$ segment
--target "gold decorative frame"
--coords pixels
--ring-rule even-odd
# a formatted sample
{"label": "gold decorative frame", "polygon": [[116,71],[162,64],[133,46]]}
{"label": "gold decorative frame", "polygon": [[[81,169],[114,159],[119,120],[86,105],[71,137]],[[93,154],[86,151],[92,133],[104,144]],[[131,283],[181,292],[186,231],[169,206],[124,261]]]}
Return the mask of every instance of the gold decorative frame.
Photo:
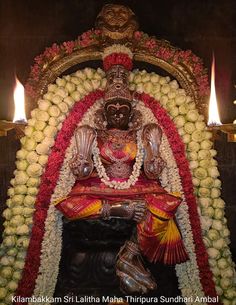
{"label": "gold decorative frame", "polygon": [[[207,105],[205,97],[199,96],[199,86],[190,66],[188,66],[184,63],[171,63],[155,56],[146,48],[144,48],[137,43],[134,38],[134,34],[138,27],[135,15],[129,8],[121,5],[115,5],[109,4],[104,7],[97,17],[96,29],[102,32],[101,38],[88,47],[84,47],[76,50],[69,54],[62,56],[57,56],[44,66],[41,76],[35,88],[35,99],[27,99],[27,110],[36,107],[36,102],[47,90],[47,86],[51,83],[55,82],[56,78],[69,69],[78,64],[90,61],[102,60],[102,53],[105,46],[117,43],[122,43],[130,47],[134,54],[134,61],[145,62],[160,68],[164,71],[173,76],[179,83],[182,88],[185,89],[187,94],[191,96],[193,100],[196,104],[200,112],[206,117],[207,113]],[[169,42],[162,40],[158,40],[155,38],[161,48],[167,46],[172,50],[179,51],[179,49],[171,46]],[[109,17],[108,16],[113,10],[113,15]]]}

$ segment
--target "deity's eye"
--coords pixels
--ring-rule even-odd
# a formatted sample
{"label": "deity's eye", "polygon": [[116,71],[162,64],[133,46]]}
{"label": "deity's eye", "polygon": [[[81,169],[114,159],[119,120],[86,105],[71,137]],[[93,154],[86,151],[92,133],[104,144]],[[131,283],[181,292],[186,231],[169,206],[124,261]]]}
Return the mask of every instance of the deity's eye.
{"label": "deity's eye", "polygon": [[121,78],[124,80],[122,81],[127,81],[127,77],[128,77],[127,73],[124,71],[125,72],[121,72]]}
{"label": "deity's eye", "polygon": [[107,18],[111,18],[115,15],[114,14],[113,10],[108,10],[105,15]]}
{"label": "deity's eye", "polygon": [[120,111],[120,113],[125,114],[126,114],[130,113],[130,109],[129,108],[125,106],[121,106]]}
{"label": "deity's eye", "polygon": [[108,79],[108,82],[111,83],[113,82],[114,76],[112,75],[110,75]]}
{"label": "deity's eye", "polygon": [[107,110],[107,112],[111,115],[115,115],[117,111],[117,108],[116,107],[110,106]]}
{"label": "deity's eye", "polygon": [[127,19],[127,15],[126,11],[121,9],[119,13],[120,17],[120,18]]}

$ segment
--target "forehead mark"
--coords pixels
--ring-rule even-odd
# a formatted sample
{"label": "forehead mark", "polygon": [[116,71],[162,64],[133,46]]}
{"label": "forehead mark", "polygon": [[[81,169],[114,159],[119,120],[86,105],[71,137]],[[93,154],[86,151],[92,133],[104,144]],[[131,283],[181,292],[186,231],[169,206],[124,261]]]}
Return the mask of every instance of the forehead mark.
{"label": "forehead mark", "polygon": [[107,106],[107,110],[112,107],[118,110],[122,108],[128,108],[126,109],[130,110],[130,107],[127,105],[121,105],[117,103],[118,104],[111,104]]}

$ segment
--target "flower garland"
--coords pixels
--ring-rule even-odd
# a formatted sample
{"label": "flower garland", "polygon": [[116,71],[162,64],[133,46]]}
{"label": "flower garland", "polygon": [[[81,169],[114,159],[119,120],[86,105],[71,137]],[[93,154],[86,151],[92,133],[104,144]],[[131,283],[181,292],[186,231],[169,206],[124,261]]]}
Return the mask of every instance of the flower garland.
{"label": "flower garland", "polygon": [[193,188],[191,174],[189,170],[188,162],[185,157],[185,150],[184,145],[180,137],[176,131],[176,128],[174,124],[166,113],[156,101],[156,100],[144,93],[140,95],[140,100],[142,100],[146,106],[150,108],[154,114],[157,119],[159,123],[162,127],[168,139],[170,144],[178,166],[179,172],[180,177],[181,177],[184,194],[190,210],[191,210],[190,216],[190,220],[193,232],[193,236],[195,245],[195,251],[200,274],[200,278],[204,291],[205,295],[209,296],[216,297],[215,285],[212,278],[212,273],[209,267],[208,256],[204,245],[201,236],[201,229],[199,217],[198,215],[196,201],[193,192]]}
{"label": "flower garland", "polygon": [[59,45],[55,43],[50,47],[46,48],[44,52],[33,59],[35,63],[31,68],[30,76],[25,86],[26,91],[33,99],[36,95],[36,89],[38,82],[41,78],[46,69],[54,62],[59,59],[72,53],[77,50],[90,46],[98,42],[101,35],[101,31],[96,29],[96,30],[92,29],[85,32],[80,36],[76,40],[72,41],[63,42],[63,43]]}
{"label": "flower garland", "polygon": [[135,160],[135,164],[134,164],[132,172],[128,180],[123,182],[119,181],[111,180],[106,173],[105,169],[103,165],[100,157],[100,153],[97,142],[97,139],[95,139],[93,147],[93,156],[94,164],[98,173],[99,176],[104,184],[112,188],[117,189],[127,189],[132,185],[134,185],[137,181],[140,175],[140,171],[143,163],[143,159],[144,153],[141,136],[142,134],[142,130],[138,130],[136,135],[137,139],[137,154]]}
{"label": "flower garland", "polygon": [[[40,187],[36,202],[36,210],[33,219],[33,225],[30,242],[25,262],[24,270],[16,294],[25,297],[31,296],[34,290],[36,280],[40,264],[40,258],[39,254],[41,250],[44,233],[44,225],[47,215],[48,207],[59,176],[59,171],[64,159],[66,148],[67,148],[74,131],[85,112],[93,105],[96,100],[102,98],[103,94],[100,90],[87,95],[80,103],[75,104],[68,117],[64,122],[62,128],[57,136],[57,138],[49,157],[47,166],[42,178]],[[16,304],[20,304],[20,302],[16,302]]]}
{"label": "flower garland", "polygon": [[125,67],[130,72],[133,66],[133,65],[132,61],[133,57],[131,50],[123,45],[119,44],[112,44],[114,45],[105,48],[102,57],[103,61],[103,65],[104,71],[108,71],[113,65],[121,65]]}
{"label": "flower garland", "polygon": [[40,258],[40,265],[33,294],[35,297],[39,297],[43,295],[53,296],[56,284],[59,271],[59,265],[61,257],[62,241],[62,214],[55,207],[53,203],[57,200],[66,196],[70,191],[75,181],[75,176],[71,172],[69,165],[69,162],[74,154],[73,148],[74,146],[74,137],[72,137],[71,143],[66,152],[65,159],[60,171],[60,175],[58,179],[56,188],[52,196],[47,216],[45,223],[45,231],[42,243],[42,246]]}
{"label": "flower garland", "polygon": [[194,75],[198,84],[199,91],[199,95],[202,97],[207,96],[209,93],[208,76],[206,71],[203,66],[202,60],[194,54],[193,54],[191,50],[181,51],[183,50],[177,50],[168,43],[164,43],[158,40],[154,37],[149,37],[146,33],[139,31],[134,32],[134,37],[137,43],[145,49],[145,52],[149,52],[158,57],[171,64],[184,65],[190,68],[191,71]]}
{"label": "flower garland", "polygon": [[123,54],[127,55],[131,60],[133,57],[133,55],[131,50],[125,46],[120,44],[114,44],[110,46],[105,48],[102,56],[103,61],[107,56],[111,56],[110,55],[115,53],[116,54]]}
{"label": "flower garland", "polygon": [[[190,51],[192,50],[182,51],[173,47],[169,44],[165,44],[154,37],[150,37],[148,34],[138,31],[136,31],[133,36],[135,43],[140,45],[144,49],[146,53],[150,53],[156,57],[175,65],[184,65],[190,68],[196,79],[198,85],[200,98],[208,96],[209,92],[208,77],[207,72],[204,68],[201,59],[194,54]],[[55,61],[75,51],[94,44],[98,44],[103,33],[99,30],[92,29],[84,33],[74,41],[63,42],[61,45],[53,44],[52,47],[47,48],[44,52],[35,58],[35,63],[31,68],[30,76],[25,86],[27,94],[28,94],[32,97],[36,97],[36,89],[38,83],[46,69]],[[126,63],[129,67],[130,70],[132,67],[129,60],[129,55],[128,53]]]}
{"label": "flower garland", "polygon": [[103,63],[103,67],[105,71],[107,71],[115,64],[124,66],[126,69],[130,71],[131,70],[133,66],[131,58],[126,54],[114,53],[109,55],[104,59]]}
{"label": "flower garland", "polygon": [[166,169],[167,173],[163,173],[161,176],[162,185],[163,187],[163,176],[168,175],[164,179],[165,188],[168,192],[173,193],[177,192],[181,194],[182,200],[181,204],[178,209],[176,215],[178,224],[180,228],[184,243],[186,249],[190,259],[186,262],[181,264],[177,264],[175,267],[180,289],[183,297],[185,297],[190,300],[189,304],[195,304],[195,298],[198,297],[199,298],[204,297],[204,293],[202,287],[199,276],[199,269],[197,263],[194,243],[193,240],[193,235],[189,218],[189,214],[190,212],[187,205],[183,191],[177,165],[172,151],[166,137],[163,137],[163,142],[160,148],[162,157],[167,162]]}
{"label": "flower garland", "polygon": [[[199,271],[197,263],[194,244],[193,239],[193,235],[189,219],[189,211],[182,188],[181,181],[175,159],[172,151],[166,136],[164,132],[163,133],[162,139],[160,147],[160,154],[164,161],[166,162],[166,166],[163,170],[160,177],[161,185],[170,193],[180,193],[182,198],[182,202],[177,212],[178,225],[179,225],[183,239],[187,252],[189,255],[190,260],[184,263],[176,265],[176,271],[179,283],[179,289],[181,290],[182,296],[188,298],[188,300],[195,299],[195,297],[204,297],[204,295],[200,281],[199,276]],[[145,106],[143,102],[139,101],[136,107],[142,114],[142,118],[145,124],[150,123],[158,123],[151,110]],[[193,303],[189,302],[189,304],[195,304],[194,300]],[[202,301],[201,304],[205,304]]]}
{"label": "flower garland", "polygon": [[[54,204],[58,199],[66,197],[71,190],[75,182],[75,177],[72,173],[68,162],[72,159],[76,152],[75,138],[73,135],[69,146],[66,151],[64,162],[61,168],[60,173],[55,190],[52,196],[45,225],[45,233],[43,239],[40,260],[40,265],[35,287],[33,294],[35,297],[39,297],[43,295],[53,296],[59,271],[59,264],[61,257],[61,253],[60,249],[62,245],[62,221],[61,217],[62,215],[54,206]],[[78,125],[89,125],[94,128],[93,121],[95,112],[100,108],[101,102],[99,99],[96,103],[87,110],[81,121]]]}
{"label": "flower garland", "polygon": [[[87,68],[82,71],[78,71],[72,75],[57,79],[56,84],[49,85],[48,91],[38,103],[40,107],[33,111],[25,131],[26,137],[21,139],[22,147],[17,153],[17,170],[15,174],[15,178],[11,180],[12,187],[7,191],[10,197],[7,201],[8,208],[4,211],[5,223],[5,229],[4,242],[1,246],[2,257],[0,261],[0,296],[7,304],[11,303],[11,296],[17,286],[24,264],[24,257],[29,241],[29,229],[32,223],[32,216],[39,178],[48,159],[47,154],[54,142],[55,131],[61,129],[61,122],[65,119],[65,115],[73,105],[75,100],[79,100],[87,93],[99,87],[104,88],[105,84],[104,74],[100,68],[96,71]],[[192,172],[192,179],[198,199],[199,211],[201,218],[202,232],[204,236],[203,240],[207,248],[210,266],[213,273],[217,291],[225,304],[233,304],[233,299],[235,295],[233,280],[234,275],[233,264],[228,246],[229,240],[229,234],[223,212],[224,203],[220,196],[219,189],[221,185],[216,162],[213,158],[217,152],[210,147],[209,132],[205,131],[205,124],[202,117],[198,114],[195,106],[191,99],[185,95],[185,91],[179,88],[177,82],[167,77],[162,77],[155,74],[136,70],[130,73],[130,89],[140,92],[144,91],[158,100],[171,116],[175,125],[185,144],[190,168]],[[185,202],[180,206],[177,217],[186,247],[191,256],[191,264],[176,266],[181,291],[183,296],[194,294],[201,295],[198,285],[194,284],[194,277],[199,278],[197,274],[193,256],[196,258],[191,228],[188,217],[191,212]],[[165,158],[171,160],[162,175],[162,185],[169,191],[180,191],[178,184],[178,170],[171,154]],[[47,219],[45,223],[40,271],[46,261],[47,248],[52,245],[47,240],[55,233],[50,228],[50,221],[57,217],[50,207],[47,214]],[[137,105],[149,122],[154,122],[152,112],[141,102]],[[93,117],[93,112],[88,109],[85,124],[91,124]],[[55,221],[59,230],[60,219]],[[9,273],[13,274],[12,280],[8,279]],[[60,239],[59,234],[51,240]],[[55,279],[57,270],[52,275]],[[38,291],[36,284],[34,292]],[[49,290],[52,291],[52,283]],[[54,194],[58,193],[55,188]]]}
{"label": "flower garland", "polygon": [[[174,127],[169,118],[165,114],[164,110],[158,109],[159,111],[154,108],[158,107],[156,101],[149,96],[144,94],[139,97],[148,107],[150,107],[158,120],[161,126],[163,126],[165,132],[167,136],[172,134],[172,140],[170,137],[169,142],[171,139],[173,143],[173,134],[176,135],[175,127]],[[31,247],[29,246],[28,254],[26,259],[25,268],[22,280],[19,284],[24,283],[22,289],[20,284],[18,290],[18,294],[25,296],[24,295],[25,290],[29,293],[29,284],[33,289],[34,285],[32,275],[27,281],[27,266],[29,269],[29,262],[27,258],[31,257]],[[65,139],[65,135],[61,139],[63,132],[67,131],[71,138],[71,129],[69,132],[69,125],[68,121],[72,120],[74,124],[74,129],[76,125],[75,120],[72,115],[73,110],[69,117],[64,123],[61,132],[57,137],[57,141],[50,156],[50,159],[53,158],[54,160],[55,146],[58,150],[59,142],[62,149],[66,148],[64,143],[63,138]],[[204,281],[207,277],[209,285],[210,281],[209,274],[211,275],[210,270],[208,270],[207,274],[202,275],[201,269],[202,265],[209,262],[201,261],[200,265],[198,259],[198,263],[200,271],[200,277],[203,284],[204,291],[206,295],[210,295],[211,296],[215,295],[214,288],[214,283],[210,286],[206,287]],[[43,190],[43,198],[40,200],[44,202],[49,200],[49,194],[53,191],[49,188],[44,189],[47,186],[42,182],[40,190],[41,191]],[[34,252],[37,248],[39,251],[39,246],[41,246],[42,239],[42,235],[40,244],[39,241],[40,234],[36,234],[38,247],[35,247],[34,243]],[[175,152],[180,148],[181,142],[179,142],[177,146],[177,142],[175,147],[171,149]],[[35,266],[39,267],[39,261],[36,266],[36,260],[34,260],[34,269],[36,269]],[[63,158],[65,152],[60,151],[61,158]],[[34,234],[34,229],[33,227],[31,241],[32,241]],[[184,175],[180,173],[181,177],[185,178],[186,172]],[[204,247],[202,244],[201,253],[203,253]],[[183,183],[183,188],[186,188],[186,184]],[[57,159],[57,166],[61,164],[62,160],[59,164]],[[50,168],[50,160],[47,169]],[[48,173],[44,175],[48,178]],[[37,274],[38,270],[35,270],[35,274]],[[46,180],[47,185],[49,180]],[[32,269],[30,270],[31,274],[32,274]],[[205,266],[205,271],[206,270],[207,266]],[[197,238],[200,239],[200,236]],[[31,242],[30,246],[33,243]],[[180,151],[179,153],[178,155],[180,155]],[[68,138],[67,141],[68,144]],[[82,104],[85,105],[87,104]],[[177,162],[178,163],[179,159]],[[196,222],[195,225],[196,227]],[[192,225],[194,228],[193,224]],[[196,236],[195,239],[196,241]]]}
{"label": "flower garland", "polygon": [[42,296],[53,296],[59,271],[59,265],[61,257],[62,245],[62,229],[63,225],[62,220],[62,214],[51,204],[48,209],[47,216],[45,220],[44,234],[41,247],[40,264],[34,289],[33,294],[36,298]]}

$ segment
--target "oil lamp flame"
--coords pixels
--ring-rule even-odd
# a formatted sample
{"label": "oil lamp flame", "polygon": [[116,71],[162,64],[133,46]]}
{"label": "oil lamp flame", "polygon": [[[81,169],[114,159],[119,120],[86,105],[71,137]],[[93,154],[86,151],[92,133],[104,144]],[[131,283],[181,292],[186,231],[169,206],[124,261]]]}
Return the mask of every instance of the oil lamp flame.
{"label": "oil lamp flame", "polygon": [[211,71],[211,84],[210,99],[209,103],[208,120],[208,124],[209,126],[216,125],[222,125],[221,121],[220,120],[217,102],[215,86],[215,60],[214,55],[213,55]]}
{"label": "oil lamp flame", "polygon": [[24,123],[27,121],[25,111],[25,103],[24,92],[24,88],[23,86],[17,78],[15,76],[16,84],[14,91],[14,99],[15,111],[14,115],[13,122]]}

